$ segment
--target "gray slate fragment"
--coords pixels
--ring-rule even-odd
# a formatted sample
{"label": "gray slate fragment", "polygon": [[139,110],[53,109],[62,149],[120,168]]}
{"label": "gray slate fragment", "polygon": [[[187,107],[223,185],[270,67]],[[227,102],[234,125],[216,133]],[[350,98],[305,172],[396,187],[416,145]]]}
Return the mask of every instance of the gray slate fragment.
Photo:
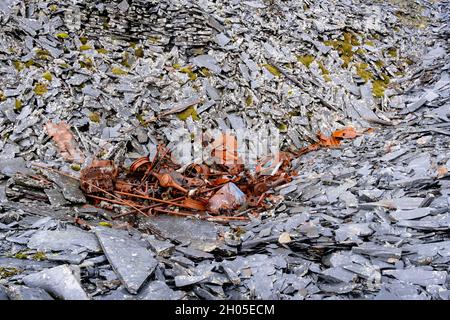
{"label": "gray slate fragment", "polygon": [[419,289],[420,287],[413,285],[405,283],[395,282],[397,283],[382,283],[382,287],[373,300],[430,300],[422,293],[419,294]]}
{"label": "gray slate fragment", "polygon": [[0,204],[4,202],[7,202],[8,200],[6,194],[6,182],[0,182]]}
{"label": "gray slate fragment", "polygon": [[443,285],[446,281],[447,275],[447,271],[435,271],[425,270],[421,268],[417,267],[407,269],[399,270],[387,270],[383,271],[383,275],[390,275],[403,282],[425,286],[434,284],[435,285]]}
{"label": "gray slate fragment", "polygon": [[214,255],[205,252],[200,250],[195,249],[188,247],[182,247],[178,246],[176,249],[176,250],[184,255],[189,258],[196,259],[214,259]]}
{"label": "gray slate fragment", "polygon": [[353,247],[352,250],[355,253],[363,254],[376,257],[390,258],[394,258],[398,259],[400,258],[402,254],[402,250],[398,248],[382,246],[381,245],[377,245],[373,243],[365,243],[357,247]]}
{"label": "gray slate fragment", "polygon": [[431,208],[416,208],[418,209],[408,210],[398,210],[394,212],[390,213],[390,216],[396,220],[409,220],[421,218],[426,216],[430,214],[432,210]]}
{"label": "gray slate fragment", "polygon": [[214,57],[213,57],[209,55],[199,55],[192,59],[192,63],[197,66],[200,67],[205,67],[212,71],[216,73],[220,73],[222,69],[220,67]]}
{"label": "gray slate fragment", "polygon": [[161,232],[165,238],[177,241],[181,243],[189,243],[190,247],[207,252],[214,250],[222,241],[218,239],[218,234],[221,228],[214,223],[206,221],[175,217],[167,215],[161,215],[152,218],[148,223]]}
{"label": "gray slate fragment", "polygon": [[40,288],[31,288],[26,286],[20,285],[10,285],[7,290],[8,295],[10,300],[54,300],[46,291]]}
{"label": "gray slate fragment", "polygon": [[181,287],[190,285],[198,283],[203,281],[209,277],[209,274],[204,274],[206,275],[194,276],[188,276],[180,275],[175,277],[175,284],[177,287]]}
{"label": "gray slate fragment", "polygon": [[23,281],[27,286],[40,288],[48,292],[59,299],[68,300],[87,300],[89,299],[86,293],[81,286],[79,281],[70,267],[66,265],[62,265],[51,269],[47,269],[37,273],[31,274],[23,278]]}
{"label": "gray slate fragment", "polygon": [[39,271],[43,269],[50,268],[56,266],[56,264],[51,262],[45,261],[40,261],[30,260],[11,258],[0,257],[0,267],[7,268],[14,268],[24,270],[28,270]]}
{"label": "gray slate fragment", "polygon": [[382,200],[375,202],[370,202],[358,205],[362,208],[369,209],[377,207],[383,207],[393,209],[406,210],[410,210],[418,208],[422,203],[424,199],[417,197],[405,197],[401,198],[397,198],[386,200]]}
{"label": "gray slate fragment", "polygon": [[57,206],[57,207],[66,205],[68,202],[64,197],[61,191],[56,189],[45,189],[44,191],[48,198],[52,206]]}
{"label": "gray slate fragment", "polygon": [[25,165],[25,160],[21,157],[15,157],[17,158],[0,160],[0,173],[6,176],[10,177],[14,176],[14,174],[19,172],[25,174],[31,173],[30,172],[30,171]]}
{"label": "gray slate fragment", "polygon": [[182,299],[185,295],[185,293],[181,291],[172,290],[165,282],[156,280],[151,282],[146,286],[142,289],[138,296],[139,300],[178,300]]}
{"label": "gray slate fragment", "polygon": [[327,284],[329,283],[323,284],[318,284],[319,287],[322,291],[331,293],[342,294],[348,293],[352,291],[357,287],[357,283],[347,283],[341,282],[339,283],[333,283]]}
{"label": "gray slate fragment", "polygon": [[47,260],[51,261],[55,261],[62,262],[75,265],[79,265],[86,257],[87,256],[87,252],[83,252],[85,253],[77,254],[69,254],[71,253],[65,254],[46,254],[46,256]]}
{"label": "gray slate fragment", "polygon": [[442,241],[438,242],[428,243],[409,245],[406,245],[402,248],[406,251],[410,253],[416,253],[420,256],[428,257],[432,257],[438,255],[438,254],[443,257],[450,257],[450,241]]}
{"label": "gray slate fragment", "polygon": [[0,285],[0,301],[5,300],[9,300],[9,298],[6,292],[6,288],[2,285]]}
{"label": "gray slate fragment", "polygon": [[335,231],[336,235],[336,239],[338,242],[342,242],[348,240],[346,239],[353,240],[358,239],[359,236],[366,236],[371,235],[374,231],[369,227],[369,223],[348,223],[346,224],[342,224],[339,228],[339,229]]}
{"label": "gray slate fragment", "polygon": [[80,230],[72,230],[58,231],[45,230],[41,231],[37,231],[30,239],[27,246],[31,249],[37,249],[43,251],[61,251],[68,250],[72,251],[84,248],[89,251],[98,252],[102,250],[94,234]]}
{"label": "gray slate fragment", "polygon": [[144,282],[153,272],[156,267],[157,263],[152,252],[147,249],[134,239],[130,237],[126,231],[118,230],[110,228],[100,227],[96,227],[95,233],[108,260],[121,281],[130,293],[136,294]]}
{"label": "gray slate fragment", "polygon": [[334,282],[338,281],[343,282],[351,282],[355,280],[356,280],[356,276],[353,273],[346,270],[340,267],[335,267],[324,270],[320,275],[324,278]]}
{"label": "gray slate fragment", "polygon": [[153,235],[152,235],[147,238],[147,240],[151,249],[158,255],[166,257],[171,255],[174,250],[175,247],[176,246],[168,241],[164,241],[156,239]]}
{"label": "gray slate fragment", "polygon": [[386,161],[388,162],[396,159],[408,152],[408,150],[406,149],[399,149],[399,150],[388,153],[380,158],[381,161]]}
{"label": "gray slate fragment", "polygon": [[79,181],[75,179],[62,175],[58,173],[48,171],[44,173],[48,178],[54,182],[60,187],[65,198],[71,202],[81,204],[86,203],[86,199],[83,193],[80,188]]}
{"label": "gray slate fragment", "polygon": [[218,34],[217,34],[215,38],[215,41],[218,45],[223,47],[224,46],[228,44],[231,40],[231,39],[227,37],[227,36],[222,33]]}

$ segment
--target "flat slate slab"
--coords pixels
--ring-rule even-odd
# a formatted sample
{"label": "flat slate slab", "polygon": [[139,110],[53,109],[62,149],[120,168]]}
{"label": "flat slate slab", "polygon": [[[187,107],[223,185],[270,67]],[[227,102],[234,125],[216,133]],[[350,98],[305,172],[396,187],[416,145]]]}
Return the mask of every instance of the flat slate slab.
{"label": "flat slate slab", "polygon": [[371,243],[365,243],[360,246],[357,247],[353,247],[352,251],[355,253],[363,254],[376,257],[391,258],[399,259],[401,257],[402,251],[401,249],[392,247],[389,247],[378,245]]}
{"label": "flat slate slab", "polygon": [[26,286],[20,285],[10,285],[8,289],[7,288],[7,293],[10,299],[13,300],[54,300],[46,291],[40,288],[31,288]]}
{"label": "flat slate slab", "polygon": [[79,181],[75,179],[56,173],[48,171],[49,172],[45,172],[48,178],[55,182],[61,189],[64,198],[71,202],[75,203],[79,203],[81,204],[86,203],[86,199],[83,193],[79,187]]}
{"label": "flat slate slab", "polygon": [[156,267],[157,263],[153,253],[144,247],[134,239],[130,237],[126,231],[102,227],[96,227],[95,233],[108,260],[121,281],[130,293],[137,294],[139,289],[145,281],[152,273]]}
{"label": "flat slate slab", "polygon": [[27,246],[31,249],[37,249],[43,251],[55,251],[74,250],[78,250],[81,248],[85,248],[90,251],[97,252],[101,251],[101,248],[94,234],[80,230],[72,230],[56,231],[47,230],[43,231],[37,231],[30,239]]}
{"label": "flat slate slab", "polygon": [[146,287],[142,289],[138,296],[140,300],[178,300],[182,299],[185,295],[185,293],[181,291],[172,290],[165,282],[156,280],[149,283]]}
{"label": "flat slate slab", "polygon": [[0,285],[0,300],[9,300],[8,296],[6,292],[6,288],[4,286]]}
{"label": "flat slate slab", "polygon": [[180,218],[167,215],[163,215],[159,216],[156,216],[147,222],[157,229],[167,238],[183,243],[189,243],[191,248],[207,252],[214,250],[221,242],[218,236],[220,229],[220,227],[213,223],[208,221]]}
{"label": "flat slate slab", "polygon": [[392,276],[397,279],[406,283],[416,284],[421,286],[436,285],[441,285],[445,283],[447,276],[447,272],[443,271],[437,271],[425,270],[421,268],[416,267],[414,268],[399,270],[385,270],[382,274]]}
{"label": "flat slate slab", "polygon": [[10,258],[0,257],[0,268],[14,268],[18,269],[35,271],[39,271],[46,268],[50,268],[56,266],[56,264],[52,262],[46,261],[25,260],[25,259]]}
{"label": "flat slate slab", "polygon": [[66,265],[62,265],[54,268],[44,270],[40,272],[28,275],[23,278],[23,281],[27,286],[40,288],[46,291],[56,297],[63,300],[89,300],[88,296],[81,286],[79,281],[75,276],[73,270]]}
{"label": "flat slate slab", "polygon": [[432,210],[431,208],[416,208],[418,209],[408,210],[398,210],[390,214],[391,217],[397,220],[409,220],[421,218],[426,216],[430,214]]}

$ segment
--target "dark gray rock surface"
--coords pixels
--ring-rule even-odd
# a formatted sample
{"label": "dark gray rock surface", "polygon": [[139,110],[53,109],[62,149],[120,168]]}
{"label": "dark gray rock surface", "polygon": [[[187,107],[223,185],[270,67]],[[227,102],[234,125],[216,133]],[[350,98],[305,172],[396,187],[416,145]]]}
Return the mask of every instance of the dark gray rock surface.
{"label": "dark gray rock surface", "polygon": [[108,260],[124,285],[131,294],[136,294],[142,285],[153,272],[157,263],[153,253],[144,247],[124,231],[101,227],[95,228],[95,233]]}
{"label": "dark gray rock surface", "polygon": [[10,285],[7,290],[8,295],[10,300],[54,300],[46,291],[40,288],[31,288],[26,286],[18,285]]}
{"label": "dark gray rock surface", "polygon": [[34,287],[41,288],[59,299],[66,300],[87,300],[89,299],[86,293],[82,287],[73,270],[68,265],[60,265],[60,266],[38,272],[27,276],[23,278],[24,284],[30,287]]}

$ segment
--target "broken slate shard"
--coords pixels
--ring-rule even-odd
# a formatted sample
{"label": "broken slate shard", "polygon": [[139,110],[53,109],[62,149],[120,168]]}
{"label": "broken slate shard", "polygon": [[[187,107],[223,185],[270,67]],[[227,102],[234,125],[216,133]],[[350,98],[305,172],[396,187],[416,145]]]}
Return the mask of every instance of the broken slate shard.
{"label": "broken slate shard", "polygon": [[392,276],[397,279],[404,282],[423,286],[432,285],[441,285],[445,283],[447,278],[447,271],[435,271],[427,270],[417,267],[407,269],[399,270],[384,270],[382,274]]}
{"label": "broken slate shard", "polygon": [[219,245],[222,243],[218,236],[223,227],[217,225],[212,222],[192,219],[182,218],[166,215],[159,215],[146,222],[161,232],[165,238],[174,240],[180,243],[186,244],[190,244],[190,247],[207,252],[214,250]]}
{"label": "broken slate shard", "polygon": [[421,218],[426,216],[430,214],[432,210],[431,208],[416,208],[418,209],[408,210],[398,210],[394,212],[390,213],[390,216],[396,220],[409,220]]}
{"label": "broken slate shard", "polygon": [[3,285],[0,285],[0,301],[5,300],[9,300],[9,298],[7,294],[6,289]]}
{"label": "broken slate shard", "polygon": [[30,173],[30,169],[26,168],[25,160],[21,157],[16,157],[18,158],[0,160],[0,173],[6,176],[12,177],[15,174],[19,172],[25,174],[26,174]]}
{"label": "broken slate shard", "polygon": [[99,252],[101,249],[98,241],[94,234],[92,233],[80,230],[62,230],[60,231],[46,230],[38,231],[30,238],[27,245],[31,249],[36,249],[42,251],[78,251],[82,249],[94,252]]}
{"label": "broken slate shard", "polygon": [[389,258],[393,258],[397,259],[401,258],[402,250],[398,248],[378,245],[371,243],[364,243],[357,247],[353,247],[352,250],[355,253],[363,254],[376,257]]}
{"label": "broken slate shard", "polygon": [[158,255],[165,257],[170,256],[174,250],[176,246],[168,241],[159,240],[155,238],[156,237],[152,235],[147,238],[147,240],[151,249],[152,250]]}
{"label": "broken slate shard", "polygon": [[14,300],[54,300],[46,291],[40,288],[31,288],[26,286],[18,285],[10,285],[8,288],[7,293],[9,297],[9,299]]}
{"label": "broken slate shard", "polygon": [[49,179],[55,182],[62,191],[64,198],[71,202],[78,203],[82,204],[86,202],[86,198],[80,188],[79,180],[54,172],[49,171],[44,173]]}
{"label": "broken slate shard", "polygon": [[66,265],[62,265],[54,268],[44,270],[40,272],[28,275],[23,278],[23,281],[27,286],[41,288],[59,299],[66,300],[87,300],[89,299],[86,293],[81,286],[78,277],[74,274],[75,272],[72,268]]}
{"label": "broken slate shard", "polygon": [[126,231],[118,230],[110,228],[100,227],[96,227],[95,233],[106,256],[111,265],[121,281],[130,293],[137,294],[142,285],[153,272],[156,267],[157,263],[152,252],[147,249],[134,239],[130,237]]}
{"label": "broken slate shard", "polygon": [[151,282],[146,286],[142,288],[141,292],[139,293],[138,298],[142,300],[179,300],[183,298],[186,294],[181,291],[172,290],[165,282],[156,280]]}

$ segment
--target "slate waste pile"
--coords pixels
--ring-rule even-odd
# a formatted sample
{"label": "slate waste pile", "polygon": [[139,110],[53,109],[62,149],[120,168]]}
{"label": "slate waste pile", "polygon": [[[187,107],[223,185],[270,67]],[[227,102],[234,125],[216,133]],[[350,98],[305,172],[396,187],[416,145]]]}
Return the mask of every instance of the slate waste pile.
{"label": "slate waste pile", "polygon": [[[450,108],[449,1],[218,1],[34,1],[4,0],[0,6],[0,299],[22,300],[201,299],[304,299],[308,300],[351,299],[450,299],[450,173]],[[281,153],[262,156],[254,172],[240,165],[174,161],[169,155],[179,142],[179,129],[190,135],[216,128],[224,131],[248,128],[258,131],[265,126],[281,134]],[[234,137],[225,135],[213,144],[212,158],[236,157]]]}

